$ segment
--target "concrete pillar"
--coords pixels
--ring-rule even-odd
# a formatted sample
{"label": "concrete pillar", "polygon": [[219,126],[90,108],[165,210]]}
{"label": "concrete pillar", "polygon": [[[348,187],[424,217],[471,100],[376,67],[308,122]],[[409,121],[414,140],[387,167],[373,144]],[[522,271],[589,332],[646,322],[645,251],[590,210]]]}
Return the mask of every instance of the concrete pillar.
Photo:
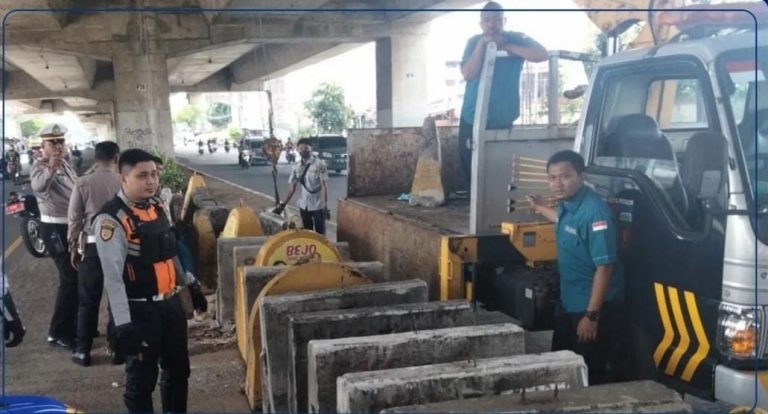
{"label": "concrete pillar", "polygon": [[[395,36],[376,40],[377,101],[377,126],[381,128],[421,126],[428,112],[427,81],[427,58],[426,35],[416,34],[417,35]],[[424,34],[428,28],[424,26]]]}
{"label": "concrete pillar", "polygon": [[113,55],[113,62],[115,82],[115,107],[117,130],[117,142],[122,149],[135,148],[151,149],[156,148],[168,154],[173,154],[173,135],[169,99],[169,89],[166,58],[164,54],[154,53],[142,54],[122,51]]}

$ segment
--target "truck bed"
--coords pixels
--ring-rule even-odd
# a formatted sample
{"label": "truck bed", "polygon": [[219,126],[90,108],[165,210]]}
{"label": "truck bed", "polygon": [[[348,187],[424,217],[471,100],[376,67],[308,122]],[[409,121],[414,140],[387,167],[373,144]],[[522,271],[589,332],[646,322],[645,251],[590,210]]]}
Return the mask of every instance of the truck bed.
{"label": "truck bed", "polygon": [[425,226],[444,234],[469,234],[469,199],[449,200],[445,205],[432,208],[410,206],[407,201],[397,201],[397,195],[381,195],[377,196],[349,197],[347,200],[392,216],[396,219],[402,219],[408,221],[413,221],[416,226]]}

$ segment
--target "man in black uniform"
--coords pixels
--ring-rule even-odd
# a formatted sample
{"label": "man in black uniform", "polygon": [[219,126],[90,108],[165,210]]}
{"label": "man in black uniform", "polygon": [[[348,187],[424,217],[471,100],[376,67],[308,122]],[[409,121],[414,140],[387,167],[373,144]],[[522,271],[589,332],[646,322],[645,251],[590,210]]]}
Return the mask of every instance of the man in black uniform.
{"label": "man in black uniform", "polygon": [[162,370],[160,386],[163,412],[186,412],[188,380],[190,369],[187,345],[187,328],[186,317],[178,292],[185,287],[189,288],[194,308],[202,312],[207,311],[207,301],[193,275],[183,272],[176,254],[176,243],[161,200],[155,197],[159,182],[154,156],[142,150],[132,148],[121,155],[118,166],[121,177],[121,190],[101,211],[94,220],[93,227],[97,249],[104,275],[104,282],[116,326],[120,352],[126,359],[126,386],[124,401],[129,412],[153,412],[152,396],[158,375],[158,361]]}

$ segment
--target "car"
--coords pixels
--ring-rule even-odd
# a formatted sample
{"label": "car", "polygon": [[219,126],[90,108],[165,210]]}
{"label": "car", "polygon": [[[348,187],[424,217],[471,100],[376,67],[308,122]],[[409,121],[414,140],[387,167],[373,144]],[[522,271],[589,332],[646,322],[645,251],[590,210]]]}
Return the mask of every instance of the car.
{"label": "car", "polygon": [[319,157],[325,162],[328,169],[337,173],[348,168],[348,163],[347,142],[346,138],[340,135],[329,135],[320,135],[308,138],[312,141],[312,147]]}
{"label": "car", "polygon": [[269,161],[262,151],[262,146],[265,138],[258,136],[253,136],[251,137],[243,138],[240,143],[239,147],[239,151],[246,149],[250,150],[251,158],[251,165],[268,165]]}

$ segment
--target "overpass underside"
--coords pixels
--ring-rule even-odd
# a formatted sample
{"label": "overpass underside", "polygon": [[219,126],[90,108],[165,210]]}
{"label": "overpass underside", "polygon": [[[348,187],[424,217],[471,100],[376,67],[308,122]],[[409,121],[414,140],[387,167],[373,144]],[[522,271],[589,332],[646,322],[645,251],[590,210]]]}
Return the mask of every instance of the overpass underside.
{"label": "overpass underside", "polygon": [[5,99],[26,114],[69,111],[78,115],[85,124],[116,139],[124,147],[156,148],[171,152],[173,147],[169,94],[175,92],[261,91],[265,81],[339,54],[365,43],[376,42],[377,118],[379,126],[419,126],[426,113],[426,37],[429,21],[453,9],[462,9],[479,3],[473,0],[160,0],[152,1],[130,0],[5,0],[0,7],[5,16],[4,39]]}

